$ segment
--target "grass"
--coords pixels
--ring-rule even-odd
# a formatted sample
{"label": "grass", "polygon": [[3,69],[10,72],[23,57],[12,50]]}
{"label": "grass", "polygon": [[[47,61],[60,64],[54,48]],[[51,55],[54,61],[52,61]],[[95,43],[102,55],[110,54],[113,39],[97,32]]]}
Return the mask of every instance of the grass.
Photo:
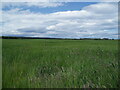
{"label": "grass", "polygon": [[6,40],[8,39],[3,39],[3,46],[2,50],[3,54],[2,56],[3,60],[2,62],[3,64],[3,83],[3,88],[98,88],[117,88],[118,86],[118,41],[116,40],[61,40],[29,39],[12,39]]}

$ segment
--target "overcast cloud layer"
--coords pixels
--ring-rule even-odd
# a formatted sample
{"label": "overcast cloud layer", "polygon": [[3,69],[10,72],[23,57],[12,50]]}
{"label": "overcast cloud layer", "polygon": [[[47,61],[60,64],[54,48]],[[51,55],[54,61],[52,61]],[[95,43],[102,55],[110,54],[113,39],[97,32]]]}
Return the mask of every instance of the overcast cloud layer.
{"label": "overcast cloud layer", "polygon": [[27,7],[34,6],[39,7],[37,8],[56,7],[62,6],[66,3],[23,3],[19,4],[13,3],[5,3],[4,2],[3,7],[15,7],[11,9],[6,11],[3,10],[1,14],[3,15],[1,23],[2,22],[1,26],[2,31],[2,35],[19,36],[23,36],[42,37],[48,37],[67,38],[111,38],[117,38],[118,30],[118,7],[117,3],[102,3],[92,4],[88,6],[83,7],[81,10],[67,11],[60,12],[62,11],[47,14],[39,13],[41,12],[34,13],[29,10],[30,9],[24,10],[20,7],[23,5],[26,5]]}

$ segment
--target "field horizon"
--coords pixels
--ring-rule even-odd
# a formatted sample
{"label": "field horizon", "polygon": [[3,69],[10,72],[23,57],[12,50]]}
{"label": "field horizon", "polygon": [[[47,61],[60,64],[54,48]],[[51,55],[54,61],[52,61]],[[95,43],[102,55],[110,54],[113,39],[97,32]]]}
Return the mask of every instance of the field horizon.
{"label": "field horizon", "polygon": [[120,88],[119,63],[119,59],[120,54],[119,45],[120,36],[119,29],[119,3],[117,1],[109,0],[101,0],[93,1],[95,0],[87,1],[82,0],[75,1],[67,0],[69,1],[48,0],[38,1],[32,0],[32,2],[29,0],[25,1],[20,0],[16,0],[14,3],[13,0],[8,1],[4,0],[1,4],[1,10],[0,14],[2,18],[0,26],[1,30],[0,41],[1,39],[2,71],[2,85],[3,89],[6,88]]}
{"label": "field horizon", "polygon": [[29,37],[25,36],[27,37],[23,36],[0,36],[0,38],[5,39],[56,39],[67,40],[119,40],[119,36],[118,39],[116,38],[107,38],[109,37],[105,38],[107,37],[99,38],[90,38],[86,37],[82,38],[65,38],[51,37]]}

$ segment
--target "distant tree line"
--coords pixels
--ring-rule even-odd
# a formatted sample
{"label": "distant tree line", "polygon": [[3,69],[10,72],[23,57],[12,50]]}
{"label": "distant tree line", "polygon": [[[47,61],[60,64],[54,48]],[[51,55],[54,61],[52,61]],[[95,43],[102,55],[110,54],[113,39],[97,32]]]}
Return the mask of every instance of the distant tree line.
{"label": "distant tree line", "polygon": [[63,39],[61,38],[55,38],[43,37],[20,37],[8,36],[3,36],[0,38],[5,39]]}
{"label": "distant tree line", "polygon": [[8,36],[4,36],[0,37],[0,38],[5,39],[59,39],[72,40],[113,40],[115,39],[103,38],[81,38],[77,39],[75,38],[71,39],[70,37],[70,39],[66,38],[57,38],[43,37],[22,37]]}

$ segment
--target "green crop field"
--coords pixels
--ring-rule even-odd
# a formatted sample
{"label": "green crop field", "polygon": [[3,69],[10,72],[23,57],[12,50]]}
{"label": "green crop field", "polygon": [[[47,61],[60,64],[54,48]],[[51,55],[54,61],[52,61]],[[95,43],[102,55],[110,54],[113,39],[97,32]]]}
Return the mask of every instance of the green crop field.
{"label": "green crop field", "polygon": [[2,45],[2,60],[3,66],[2,75],[3,83],[2,81],[3,88],[96,88],[114,88],[118,87],[118,41],[116,40],[64,40],[44,39],[3,39]]}

